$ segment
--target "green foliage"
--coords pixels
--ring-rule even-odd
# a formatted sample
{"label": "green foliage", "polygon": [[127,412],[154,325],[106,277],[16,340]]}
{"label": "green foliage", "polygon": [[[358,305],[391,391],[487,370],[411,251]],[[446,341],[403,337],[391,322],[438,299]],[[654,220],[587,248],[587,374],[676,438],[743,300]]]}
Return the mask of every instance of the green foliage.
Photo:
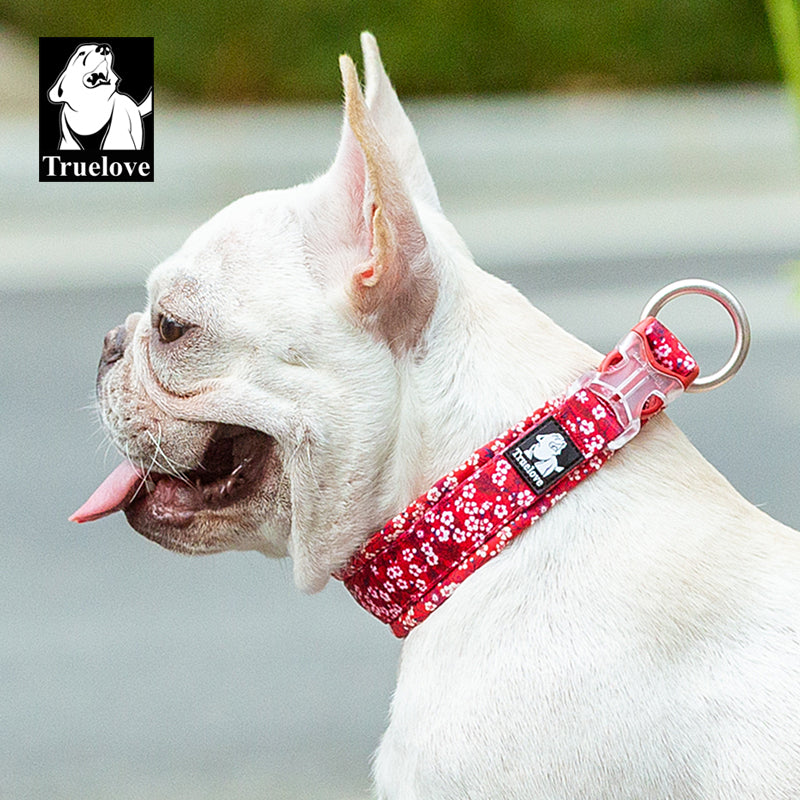
{"label": "green foliage", "polygon": [[175,0],[169,4],[150,0],[58,0],[0,0],[0,17],[34,35],[155,35],[156,73],[162,83],[187,98],[220,101],[335,99],[339,94],[336,59],[342,50],[358,55],[358,32],[366,28],[376,33],[394,82],[403,94],[482,93],[579,88],[634,88],[727,82],[775,82],[779,76],[764,8],[758,0],[525,0],[231,0],[221,3]]}
{"label": "green foliage", "polygon": [[794,0],[765,0],[773,33],[787,88],[794,102],[796,111],[800,123],[800,8]]}

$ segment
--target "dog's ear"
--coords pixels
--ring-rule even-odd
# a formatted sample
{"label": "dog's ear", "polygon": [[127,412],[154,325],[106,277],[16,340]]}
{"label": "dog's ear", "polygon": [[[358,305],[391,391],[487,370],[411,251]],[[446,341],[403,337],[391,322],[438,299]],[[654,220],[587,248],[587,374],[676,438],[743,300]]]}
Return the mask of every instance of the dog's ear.
{"label": "dog's ear", "polygon": [[440,205],[437,193],[413,127],[401,104],[384,68],[376,39],[370,32],[363,32],[360,39],[364,61],[365,95],[367,106],[378,130],[386,142],[415,201],[423,201],[440,211]]}
{"label": "dog's ear", "polygon": [[63,86],[62,86],[66,70],[59,75],[59,76],[48,92],[48,100],[55,105],[63,102]]}
{"label": "dog's ear", "polygon": [[[342,138],[332,172],[350,207],[353,232],[366,257],[358,263],[349,278],[351,304],[362,322],[388,343],[396,354],[410,351],[418,344],[432,312],[437,294],[436,281],[428,247],[406,179],[387,142],[381,134],[361,90],[355,66],[350,58],[345,55],[339,59],[345,92],[345,122]],[[374,90],[388,114],[393,115],[392,103],[381,88]],[[410,157],[408,178],[413,182],[420,180],[420,174]],[[394,94],[382,71],[374,80],[386,82],[386,87]],[[371,71],[377,70],[375,51]]]}

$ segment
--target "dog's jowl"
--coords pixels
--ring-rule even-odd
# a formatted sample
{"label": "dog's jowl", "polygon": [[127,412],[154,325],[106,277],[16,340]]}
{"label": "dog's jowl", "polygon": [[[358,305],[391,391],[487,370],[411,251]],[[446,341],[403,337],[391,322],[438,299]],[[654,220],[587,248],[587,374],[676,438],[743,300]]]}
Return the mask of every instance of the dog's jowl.
{"label": "dog's jowl", "polygon": [[100,37],[96,38],[44,37],[40,39],[39,160],[40,181],[153,181],[153,37]]}

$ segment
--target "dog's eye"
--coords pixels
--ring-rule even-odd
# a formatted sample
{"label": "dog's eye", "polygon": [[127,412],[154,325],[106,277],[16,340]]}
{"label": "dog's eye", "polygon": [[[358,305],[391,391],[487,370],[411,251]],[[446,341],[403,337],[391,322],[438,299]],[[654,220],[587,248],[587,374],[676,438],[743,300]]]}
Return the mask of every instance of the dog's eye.
{"label": "dog's eye", "polygon": [[171,343],[182,337],[188,329],[188,326],[164,314],[160,314],[158,320],[158,330],[161,341],[167,343]]}

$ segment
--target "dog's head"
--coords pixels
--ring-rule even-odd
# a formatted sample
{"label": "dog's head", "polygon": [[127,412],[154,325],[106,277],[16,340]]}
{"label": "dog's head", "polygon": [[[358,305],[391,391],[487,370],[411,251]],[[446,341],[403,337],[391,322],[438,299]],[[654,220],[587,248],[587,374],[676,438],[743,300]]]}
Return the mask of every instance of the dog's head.
{"label": "dog's head", "polygon": [[306,590],[316,590],[374,528],[420,487],[407,485],[408,462],[398,471],[388,452],[404,446],[398,424],[403,366],[422,358],[439,291],[435,240],[445,232],[449,257],[470,257],[441,214],[436,193],[413,130],[385,74],[374,38],[363,34],[367,97],[363,95],[352,60],[343,55],[340,63],[345,89],[345,122],[335,161],[325,176],[292,189],[259,193],[236,200],[194,233],[149,279],[149,307],[107,335],[97,379],[101,417],[115,445],[128,459],[74,517],[83,522],[123,508],[134,529],[170,549],[190,553],[253,548],[274,556],[292,554],[297,582]]}
{"label": "dog's head", "polygon": [[113,71],[113,54],[108,44],[85,43],[80,45],[68,60],[66,65],[48,93],[48,100],[55,104],[64,103],[76,112],[86,109],[92,109],[107,103],[116,90],[119,78]]}
{"label": "dog's head", "polygon": [[545,460],[558,456],[566,447],[566,443],[562,435],[557,433],[551,433],[543,435],[536,436],[537,441],[532,450],[534,458]]}

